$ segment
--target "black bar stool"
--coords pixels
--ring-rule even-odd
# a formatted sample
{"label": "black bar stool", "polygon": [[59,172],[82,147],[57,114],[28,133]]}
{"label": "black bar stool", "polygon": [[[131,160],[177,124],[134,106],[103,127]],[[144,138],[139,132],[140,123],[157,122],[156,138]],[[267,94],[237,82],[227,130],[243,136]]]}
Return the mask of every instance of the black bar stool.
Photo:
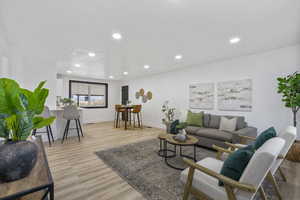
{"label": "black bar stool", "polygon": [[[81,132],[81,136],[84,137],[80,121],[80,114],[78,109],[77,106],[73,105],[69,105],[64,107],[63,118],[67,121],[63,136],[62,140],[62,144],[66,138],[67,140],[68,134],[70,129],[76,129],[77,131],[78,139],[80,143],[80,134]],[[74,120],[76,125],[76,128],[70,128],[70,124],[72,120]]]}
{"label": "black bar stool", "polygon": [[[34,129],[33,131],[33,135],[36,136],[36,134],[41,133],[47,133],[49,144],[50,147],[51,145],[51,140],[52,138],[52,142],[54,143],[54,139],[53,134],[51,127],[51,125],[49,125],[44,128],[47,130],[43,131],[37,131],[37,129]],[[51,113],[49,107],[45,106],[42,114],[40,115],[44,118],[48,118],[51,117]],[[51,137],[51,139],[49,138]]]}

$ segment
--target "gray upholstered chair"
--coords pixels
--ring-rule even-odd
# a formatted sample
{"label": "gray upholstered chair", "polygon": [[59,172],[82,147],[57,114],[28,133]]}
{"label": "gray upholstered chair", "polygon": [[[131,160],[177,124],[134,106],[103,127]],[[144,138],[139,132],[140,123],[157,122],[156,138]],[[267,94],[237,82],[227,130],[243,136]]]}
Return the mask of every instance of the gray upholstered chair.
{"label": "gray upholstered chair", "polygon": [[[68,134],[70,129],[76,129],[78,137],[79,143],[80,141],[80,131],[83,138],[83,135],[84,137],[80,121],[80,113],[77,107],[78,106],[73,105],[69,105],[64,107],[63,118],[67,121],[63,136],[62,140],[62,144],[66,138],[67,140]],[[76,125],[76,128],[70,128],[70,124],[72,120],[74,120]]]}
{"label": "gray upholstered chair", "polygon": [[[253,155],[247,166],[242,174],[241,178],[237,181],[219,174],[223,165],[223,161],[213,158],[206,158],[196,163],[190,160],[185,159],[189,167],[182,172],[180,179],[185,185],[184,195],[183,200],[187,200],[190,194],[196,195],[199,199],[227,200],[252,200],[258,190],[264,200],[266,196],[262,187],[261,186],[263,181],[270,172],[272,165],[277,159],[285,144],[285,140],[279,137],[274,137],[265,142]],[[224,182],[224,187],[218,185],[219,181]]]}
{"label": "gray upholstered chair", "polygon": [[[33,130],[33,135],[35,135],[39,133],[47,133],[49,144],[50,147],[51,145],[51,138],[53,143],[54,143],[54,139],[53,134],[51,127],[51,125],[49,125],[44,128],[47,130],[43,131],[39,131],[36,129]],[[40,116],[44,118],[48,118],[52,117],[51,114],[49,107],[45,106],[43,112]]]}

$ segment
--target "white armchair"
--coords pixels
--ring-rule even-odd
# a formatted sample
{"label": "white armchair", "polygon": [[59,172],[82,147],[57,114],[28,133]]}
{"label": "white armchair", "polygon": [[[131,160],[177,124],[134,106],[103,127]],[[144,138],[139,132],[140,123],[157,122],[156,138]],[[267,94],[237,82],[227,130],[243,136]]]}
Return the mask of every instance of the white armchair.
{"label": "white armchair", "polygon": [[[277,137],[269,140],[255,152],[243,173],[239,181],[236,181],[220,174],[223,163],[224,162],[214,158],[206,158],[196,163],[190,160],[184,159],[189,166],[189,167],[182,172],[180,179],[185,185],[183,200],[188,200],[190,193],[201,199],[228,200],[251,200],[259,189],[263,198],[266,199],[265,194],[261,186],[262,183],[285,144],[285,140],[281,138]],[[219,180],[224,183],[224,187],[218,185]]]}
{"label": "white armchair", "polygon": [[[297,136],[297,130],[294,126],[290,126],[285,129],[285,130],[280,132],[277,136],[285,140],[285,144],[283,148],[278,157],[272,166],[268,175],[268,178],[273,185],[275,189],[277,195],[279,199],[283,199],[279,191],[277,183],[274,177],[274,175],[278,170],[284,181],[286,181],[286,177],[283,172],[280,166],[284,160],[288,152],[292,145],[295,141]],[[247,145],[241,144],[236,144],[226,143],[229,147],[229,149],[224,149],[220,147],[214,146],[215,149],[218,150],[218,157],[220,160],[221,154],[227,154],[239,148],[245,147]]]}

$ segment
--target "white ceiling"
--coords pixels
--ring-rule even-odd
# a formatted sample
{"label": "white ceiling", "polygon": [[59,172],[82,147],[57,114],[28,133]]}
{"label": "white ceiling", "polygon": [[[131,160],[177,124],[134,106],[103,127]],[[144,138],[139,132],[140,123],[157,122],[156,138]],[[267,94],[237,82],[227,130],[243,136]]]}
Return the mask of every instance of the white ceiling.
{"label": "white ceiling", "polygon": [[[58,73],[65,74],[67,70],[72,70],[74,75],[95,78],[108,78],[111,74],[117,79],[123,79],[163,72],[185,67],[199,65],[203,63],[269,50],[295,44],[300,42],[300,0],[173,0],[23,0],[0,0],[1,25],[10,43],[21,49],[32,57],[37,56],[52,62],[57,67]],[[236,45],[230,45],[228,39],[234,36],[241,36],[241,42]],[[113,40],[111,36],[113,32],[120,32],[124,38],[119,41]],[[174,60],[174,56],[179,53],[183,55],[183,59],[179,62]],[[91,51],[97,55],[91,58],[86,54]],[[147,63],[151,68],[147,70],[142,67]],[[128,77],[123,75],[123,71],[129,71]],[[82,66],[77,68],[72,65],[78,63]]]}

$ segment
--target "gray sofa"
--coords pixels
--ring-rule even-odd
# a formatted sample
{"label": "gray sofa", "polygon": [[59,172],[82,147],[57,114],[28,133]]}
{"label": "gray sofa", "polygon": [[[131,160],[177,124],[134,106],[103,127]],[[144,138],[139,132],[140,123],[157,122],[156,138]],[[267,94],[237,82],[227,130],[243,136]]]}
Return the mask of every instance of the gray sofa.
{"label": "gray sofa", "polygon": [[236,143],[240,143],[242,139],[238,136],[241,135],[256,137],[257,135],[257,128],[248,126],[246,122],[245,121],[245,117],[239,116],[227,116],[223,115],[224,116],[228,118],[238,117],[237,118],[237,122],[236,129],[234,132],[230,132],[224,131],[219,130],[221,118],[222,115],[217,115],[216,115],[205,113],[203,123],[204,127],[188,126],[185,129],[188,135],[189,134],[195,136],[199,139],[198,145],[206,147],[211,148],[213,144],[223,147],[228,147],[223,143],[225,142]]}

